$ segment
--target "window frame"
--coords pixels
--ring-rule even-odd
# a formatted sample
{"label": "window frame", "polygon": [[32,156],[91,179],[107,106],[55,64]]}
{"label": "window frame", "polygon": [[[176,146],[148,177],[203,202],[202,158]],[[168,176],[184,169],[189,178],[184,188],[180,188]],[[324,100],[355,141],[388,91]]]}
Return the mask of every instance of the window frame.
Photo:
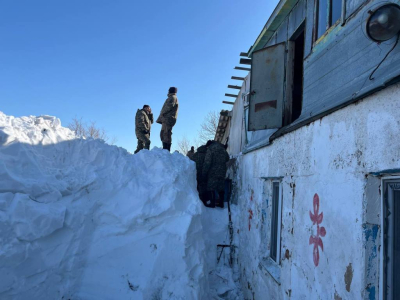
{"label": "window frame", "polygon": [[[272,185],[271,192],[272,205],[271,210],[271,220],[270,243],[270,249],[269,258],[278,264],[280,264],[281,233],[282,221],[282,185],[281,181],[277,180],[272,180],[271,185]],[[276,243],[277,244],[273,245],[273,231],[276,231]],[[278,185],[278,196],[274,197],[275,188],[274,188],[277,183]],[[276,253],[274,254],[275,258],[271,255],[273,255],[272,249],[275,248]],[[277,204],[278,206],[276,209],[276,215],[274,213],[274,209]],[[274,216],[275,215],[275,219]]]}
{"label": "window frame", "polygon": [[387,281],[388,273],[387,265],[390,245],[394,242],[387,238],[386,237],[388,228],[392,219],[389,219],[391,215],[387,209],[389,209],[388,206],[390,200],[390,196],[386,197],[387,192],[389,189],[389,183],[398,183],[400,186],[400,176],[389,176],[381,178],[381,188],[382,192],[381,195],[381,236],[380,271],[380,282],[379,284],[381,288],[379,292],[380,299],[391,300],[391,299],[388,295]]}
{"label": "window frame", "polygon": [[320,40],[329,32],[331,28],[335,27],[341,23],[345,22],[344,21],[345,16],[344,16],[346,4],[346,0],[341,0],[341,11],[340,18],[333,23],[332,24],[331,18],[332,20],[332,1],[335,1],[333,0],[325,0],[327,3],[327,9],[326,28],[321,36],[318,37],[318,32],[319,26],[318,22],[319,12],[319,1],[321,0],[315,0],[314,3],[314,14],[313,35],[313,44],[316,44]]}

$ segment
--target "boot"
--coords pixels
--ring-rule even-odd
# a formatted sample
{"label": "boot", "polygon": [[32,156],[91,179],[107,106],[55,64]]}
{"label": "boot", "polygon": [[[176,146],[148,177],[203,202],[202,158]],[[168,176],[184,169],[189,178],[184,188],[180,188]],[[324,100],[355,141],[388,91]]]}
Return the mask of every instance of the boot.
{"label": "boot", "polygon": [[163,142],[163,149],[170,150],[168,148],[168,144]]}
{"label": "boot", "polygon": [[168,148],[167,148],[169,152],[171,148],[171,143],[168,144],[167,142],[167,145]]}

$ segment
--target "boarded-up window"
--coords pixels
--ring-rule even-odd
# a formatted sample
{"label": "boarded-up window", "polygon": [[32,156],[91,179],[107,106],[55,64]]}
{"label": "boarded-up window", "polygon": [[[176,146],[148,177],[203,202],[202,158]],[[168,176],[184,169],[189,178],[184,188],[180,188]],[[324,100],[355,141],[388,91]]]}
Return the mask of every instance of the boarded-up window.
{"label": "boarded-up window", "polygon": [[259,130],[277,128],[282,127],[284,88],[285,66],[285,43],[281,43],[267,48],[262,49],[253,53],[252,58],[251,78],[250,89],[249,126],[250,131]]}

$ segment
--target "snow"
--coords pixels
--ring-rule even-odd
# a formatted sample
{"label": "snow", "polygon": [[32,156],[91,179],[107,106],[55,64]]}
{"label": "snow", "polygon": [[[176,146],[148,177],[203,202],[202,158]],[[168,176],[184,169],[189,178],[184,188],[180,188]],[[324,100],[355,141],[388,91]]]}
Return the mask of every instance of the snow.
{"label": "snow", "polygon": [[228,217],[226,209],[209,209],[204,207],[198,198],[194,163],[182,155],[155,148],[151,151],[143,150],[134,156],[121,148],[108,145],[101,140],[87,139],[77,136],[67,128],[62,127],[59,119],[49,116],[15,118],[0,112],[0,235],[1,239],[0,258],[0,299],[222,299],[240,299],[234,278],[227,264],[228,248],[217,266],[217,244],[228,243]]}

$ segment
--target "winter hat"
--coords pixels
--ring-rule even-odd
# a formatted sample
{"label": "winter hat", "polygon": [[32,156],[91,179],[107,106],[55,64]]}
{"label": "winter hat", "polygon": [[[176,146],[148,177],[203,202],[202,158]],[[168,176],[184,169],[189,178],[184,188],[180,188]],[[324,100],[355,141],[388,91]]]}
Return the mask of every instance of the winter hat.
{"label": "winter hat", "polygon": [[177,93],[177,88],[175,87],[170,87],[168,92],[171,94],[173,93]]}

